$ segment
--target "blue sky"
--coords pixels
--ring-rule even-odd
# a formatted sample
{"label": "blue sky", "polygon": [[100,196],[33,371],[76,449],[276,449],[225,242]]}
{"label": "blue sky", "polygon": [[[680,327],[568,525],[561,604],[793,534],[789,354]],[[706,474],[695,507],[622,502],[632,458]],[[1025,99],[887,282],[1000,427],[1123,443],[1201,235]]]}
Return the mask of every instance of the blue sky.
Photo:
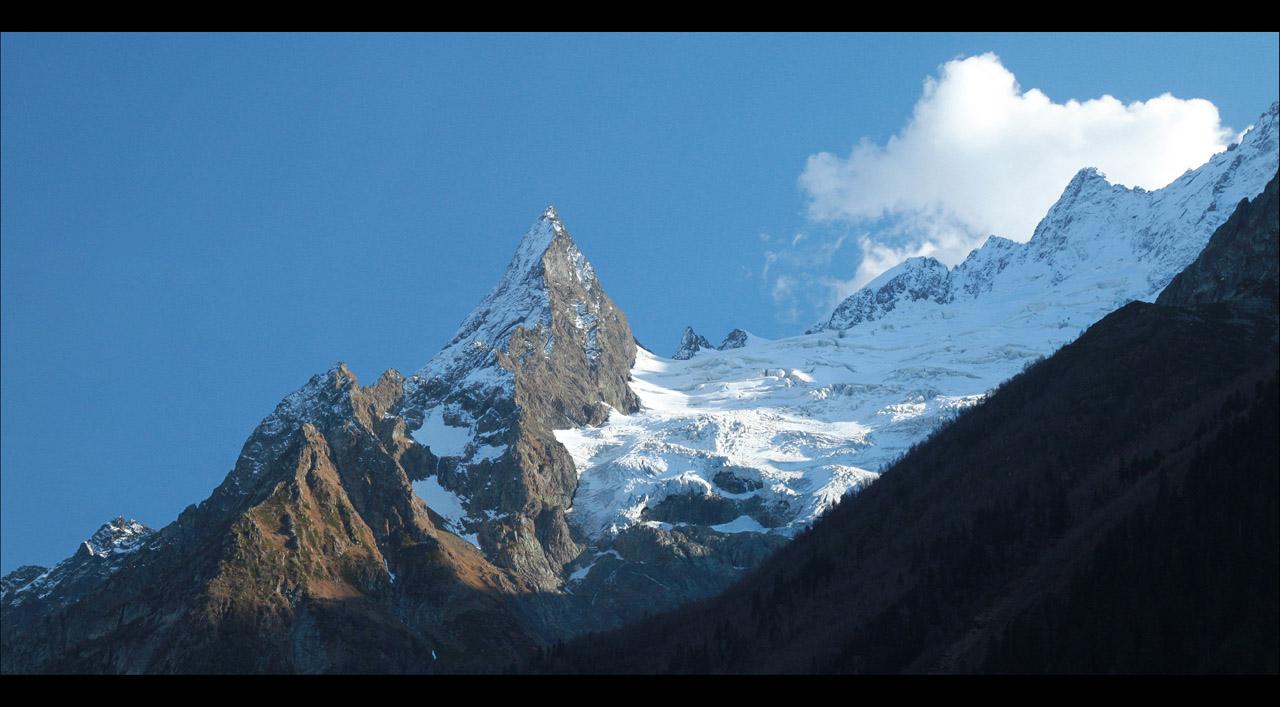
{"label": "blue sky", "polygon": [[[970,182],[964,152],[954,154],[933,201],[904,208],[903,193],[865,194],[885,174],[943,173],[906,148],[951,120],[927,121],[926,78],[945,90],[963,66],[1016,75],[1016,104],[1037,88],[1054,105],[1114,96],[1122,107],[1164,95],[1212,102],[1220,133],[1241,131],[1277,98],[1278,35],[552,35],[4,35],[0,47],[0,414],[0,572],[67,557],[100,524],[119,514],[159,527],[208,494],[231,468],[245,438],[282,397],[341,359],[367,384],[389,366],[409,373],[428,361],[501,274],[520,237],[546,206],[553,204],[644,345],[668,356],[688,324],[717,343],[734,326],[771,339],[794,335],[828,311],[832,300],[899,256],[961,252],[985,229],[1022,227],[1003,220],[995,187],[986,212],[969,213],[945,199],[949,184]],[[971,175],[1003,174],[1019,156],[983,149]],[[1086,133],[1087,146],[1110,156],[1127,132]],[[1055,155],[1053,136],[1033,125],[1018,138]],[[1104,171],[1117,173],[1167,151],[1158,145]],[[1201,124],[1179,118],[1170,137],[1208,134]],[[1126,111],[1115,123],[1147,118]]]}

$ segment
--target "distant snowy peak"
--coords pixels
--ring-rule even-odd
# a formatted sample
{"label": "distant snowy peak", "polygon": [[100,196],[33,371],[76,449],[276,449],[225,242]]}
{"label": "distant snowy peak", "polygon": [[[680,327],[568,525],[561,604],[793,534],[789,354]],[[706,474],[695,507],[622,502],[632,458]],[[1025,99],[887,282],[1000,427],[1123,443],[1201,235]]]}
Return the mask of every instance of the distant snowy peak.
{"label": "distant snowy peak", "polygon": [[740,348],[746,345],[749,335],[743,329],[734,328],[716,348],[721,351]]}
{"label": "distant snowy peak", "polygon": [[833,312],[828,320],[820,322],[806,332],[811,334],[827,329],[844,330],[861,323],[880,319],[903,303],[921,300],[927,300],[942,304],[948,301],[950,296],[949,272],[945,265],[931,257],[912,257],[883,273],[854,294],[844,300]]}
{"label": "distant snowy peak", "polygon": [[[27,609],[38,613],[44,609],[69,603],[116,572],[128,558],[146,545],[148,540],[155,536],[156,531],[137,522],[119,517],[102,526],[71,555],[50,569],[33,566],[25,566],[5,576],[0,594],[6,612],[18,606],[34,602],[34,606]],[[14,615],[6,613],[6,622]]]}
{"label": "distant snowy peak", "polygon": [[672,358],[678,360],[687,360],[691,358],[700,351],[711,350],[714,348],[706,338],[698,334],[690,327],[687,326],[680,343]]}
{"label": "distant snowy peak", "polygon": [[1010,306],[1023,307],[1030,300],[1068,296],[1078,300],[1091,295],[1102,312],[1136,299],[1151,301],[1177,273],[1191,263],[1241,200],[1257,196],[1276,172],[1280,150],[1277,144],[1279,102],[1275,102],[1237,144],[1154,192],[1112,184],[1097,168],[1085,167],[1074,176],[1025,244],[993,236],[952,270],[929,258],[913,258],[895,266],[840,303],[829,318],[810,328],[806,333],[845,329],[884,317],[908,304],[925,300],[943,306],[959,299],[997,299]]}
{"label": "distant snowy peak", "polygon": [[119,517],[100,527],[90,538],[81,545],[80,552],[102,557],[112,554],[123,554],[132,552],[138,549],[143,541],[155,531],[134,520]]}
{"label": "distant snowy peak", "polygon": [[764,340],[749,333],[739,328],[735,328],[726,336],[720,345],[715,348],[722,351],[742,348],[756,342],[763,342]]}
{"label": "distant snowy peak", "polygon": [[1114,263],[1127,263],[1145,269],[1145,278],[1131,281],[1117,299],[1151,299],[1199,254],[1216,228],[1225,222],[1240,201],[1258,196],[1276,171],[1280,152],[1277,140],[1277,103],[1273,103],[1237,145],[1216,155],[1199,168],[1187,172],[1163,188],[1152,191],[1110,184],[1102,173],[1093,168],[1082,169],[1068,185],[1059,201],[1051,208],[1016,258],[1022,270],[1048,276],[1055,285],[1085,272],[1107,268]]}

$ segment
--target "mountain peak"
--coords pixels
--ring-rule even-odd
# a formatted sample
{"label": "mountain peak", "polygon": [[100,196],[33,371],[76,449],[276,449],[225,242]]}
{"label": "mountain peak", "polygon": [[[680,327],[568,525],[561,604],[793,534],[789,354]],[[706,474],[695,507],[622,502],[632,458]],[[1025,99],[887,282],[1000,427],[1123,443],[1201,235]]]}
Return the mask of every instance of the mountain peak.
{"label": "mountain peak", "polygon": [[1279,101],[1273,103],[1244,135],[1236,148],[1217,154],[1164,187],[1152,191],[1113,184],[1098,167],[1085,167],[1076,172],[1025,244],[993,236],[949,273],[943,265],[924,258],[908,259],[880,275],[841,303],[829,318],[808,329],[808,335],[827,329],[844,330],[859,323],[880,318],[902,303],[926,298],[942,305],[959,297],[976,298],[1001,288],[1007,293],[1023,287],[1034,293],[1073,280],[1072,289],[1061,295],[1088,296],[1098,306],[1098,315],[1130,300],[1154,298],[1203,248],[1216,227],[1231,214],[1241,199],[1259,194],[1277,170]]}
{"label": "mountain peak", "polygon": [[343,362],[337,362],[324,373],[315,375],[301,388],[285,398],[277,407],[276,414],[286,410],[300,419],[304,418],[315,405],[315,400],[323,400],[331,406],[338,399],[333,396],[358,385],[356,377]]}
{"label": "mountain peak", "polygon": [[521,281],[541,276],[541,259],[559,235],[567,237],[567,232],[553,207],[548,207],[530,227],[522,238],[515,254],[509,264],[500,286],[510,280]]}
{"label": "mountain peak", "polygon": [[890,281],[903,273],[946,269],[946,266],[935,258],[927,256],[912,256],[886,271],[865,286],[874,289]]}
{"label": "mountain peak", "polygon": [[1089,181],[1107,181],[1106,175],[1096,167],[1088,166],[1079,170],[1069,184],[1085,183]]}
{"label": "mountain peak", "polygon": [[814,325],[806,333],[815,333],[824,329],[844,330],[863,322],[879,319],[902,303],[925,299],[941,304],[950,298],[950,273],[947,267],[935,258],[924,256],[916,256],[907,259],[882,273],[842,302],[827,320]]}
{"label": "mountain peak", "polygon": [[678,360],[686,360],[691,358],[698,352],[704,350],[711,350],[714,348],[704,336],[699,335],[690,327],[686,327],[679,346],[675,353],[673,353],[672,358]]}
{"label": "mountain peak", "polygon": [[[551,442],[551,430],[602,424],[613,410],[625,414],[638,410],[638,399],[628,384],[637,349],[625,316],[605,293],[592,268],[573,241],[555,209],[550,207],[529,227],[504,274],[460,326],[454,339],[404,383],[403,402],[397,410],[410,436],[442,460],[433,481],[416,482],[415,490],[437,511],[447,510],[450,532],[477,534],[474,543],[505,567],[518,567],[519,575],[545,589],[560,585],[559,568],[582,551],[569,532],[564,518],[548,510],[567,508],[577,481],[570,457]],[[483,538],[518,537],[523,541],[494,543]],[[536,437],[536,453],[523,446]]]}
{"label": "mountain peak", "polygon": [[423,379],[440,376],[451,377],[463,368],[472,368],[491,350],[505,351],[511,335],[518,326],[534,330],[539,324],[550,326],[552,313],[549,292],[555,281],[574,279],[589,290],[598,288],[593,268],[576,246],[554,207],[550,205],[530,227],[522,238],[501,279],[463,321],[451,342],[415,375]]}
{"label": "mountain peak", "polygon": [[748,332],[739,328],[735,328],[727,335],[717,349],[722,351],[744,347],[752,337]]}
{"label": "mountain peak", "polygon": [[1111,189],[1113,186],[1104,173],[1095,167],[1084,167],[1076,173],[1066,187],[1059,201],[1067,203],[1073,202],[1086,195]]}
{"label": "mountain peak", "polygon": [[138,543],[156,531],[134,520],[117,517],[111,521],[102,525],[87,541],[83,542],[79,552],[102,557],[112,553],[128,553],[138,549]]}
{"label": "mountain peak", "polygon": [[325,379],[333,383],[337,387],[342,387],[348,383],[356,383],[356,377],[345,364],[345,362],[337,362],[325,373]]}

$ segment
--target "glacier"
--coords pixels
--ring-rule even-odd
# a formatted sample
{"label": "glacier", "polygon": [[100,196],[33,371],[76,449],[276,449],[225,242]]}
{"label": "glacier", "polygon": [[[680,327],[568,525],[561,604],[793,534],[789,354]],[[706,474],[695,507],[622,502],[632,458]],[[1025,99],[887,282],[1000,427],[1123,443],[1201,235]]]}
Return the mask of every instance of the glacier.
{"label": "glacier", "polygon": [[630,374],[643,409],[629,416],[613,412],[602,426],[555,431],[556,437],[570,451],[580,477],[569,521],[605,547],[609,538],[636,524],[665,525],[652,512],[668,497],[689,494],[750,509],[753,514],[711,528],[725,532],[755,531],[792,536],[841,498],[873,481],[890,463],[963,408],[978,403],[997,385],[1071,341],[1108,313],[1133,300],[1152,302],[1173,276],[1192,261],[1241,200],[1257,196],[1277,169],[1277,104],[1272,105],[1238,143],[1163,188],[1150,191],[1111,184],[1096,168],[1080,170],[1025,244],[994,235],[953,269],[931,258],[909,258],[849,297],[804,335],[773,341],[749,339],[740,348],[681,350],[683,361],[641,350]]}

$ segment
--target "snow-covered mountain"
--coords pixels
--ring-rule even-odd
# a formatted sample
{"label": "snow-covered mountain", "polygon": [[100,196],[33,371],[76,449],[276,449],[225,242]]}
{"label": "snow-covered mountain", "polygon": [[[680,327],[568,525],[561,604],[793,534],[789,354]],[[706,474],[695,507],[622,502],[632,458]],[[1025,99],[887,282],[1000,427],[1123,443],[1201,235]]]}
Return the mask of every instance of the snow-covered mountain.
{"label": "snow-covered mountain", "polygon": [[950,274],[946,266],[936,259],[928,257],[912,257],[884,272],[858,291],[844,300],[834,311],[827,320],[812,327],[806,333],[810,334],[827,329],[841,330],[883,318],[901,305],[922,300],[944,305],[951,299]]}
{"label": "snow-covered mountain", "polygon": [[82,542],[76,552],[53,567],[24,566],[7,575],[0,587],[0,604],[3,608],[6,624],[21,626],[38,619],[50,610],[66,605],[84,592],[102,583],[135,555],[156,532],[134,520],[119,517],[101,526],[89,539]]}
{"label": "snow-covered mountain", "polygon": [[911,258],[887,271],[838,305],[829,318],[815,324],[807,333],[846,329],[885,318],[900,308],[899,318],[912,319],[917,311],[1004,310],[1013,305],[1010,297],[1050,303],[1076,331],[1129,300],[1151,301],[1169,281],[1201,252],[1213,231],[1227,219],[1241,200],[1255,197],[1277,171],[1277,104],[1272,105],[1238,143],[1160,189],[1152,191],[1110,184],[1102,173],[1090,166],[1079,171],[1025,244],[993,236],[951,271],[933,258]]}
{"label": "snow-covered mountain", "polygon": [[959,409],[972,404],[1035,359],[1053,353],[1107,313],[1132,300],[1152,301],[1176,273],[1191,263],[1241,200],[1258,195],[1277,170],[1277,104],[1273,104],[1237,145],[1157,191],[1112,186],[1099,171],[1087,167],[1077,174],[1025,244],[993,236],[954,270],[931,258],[912,258],[887,271],[847,299],[804,336],[704,353],[687,360],[663,359],[641,350],[632,373],[642,411],[633,415],[613,414],[603,426],[557,431],[557,438],[569,448],[580,476],[572,521],[604,548],[616,534],[635,526],[705,525],[722,532],[754,531],[791,536],[842,496],[875,479],[876,473]]}

